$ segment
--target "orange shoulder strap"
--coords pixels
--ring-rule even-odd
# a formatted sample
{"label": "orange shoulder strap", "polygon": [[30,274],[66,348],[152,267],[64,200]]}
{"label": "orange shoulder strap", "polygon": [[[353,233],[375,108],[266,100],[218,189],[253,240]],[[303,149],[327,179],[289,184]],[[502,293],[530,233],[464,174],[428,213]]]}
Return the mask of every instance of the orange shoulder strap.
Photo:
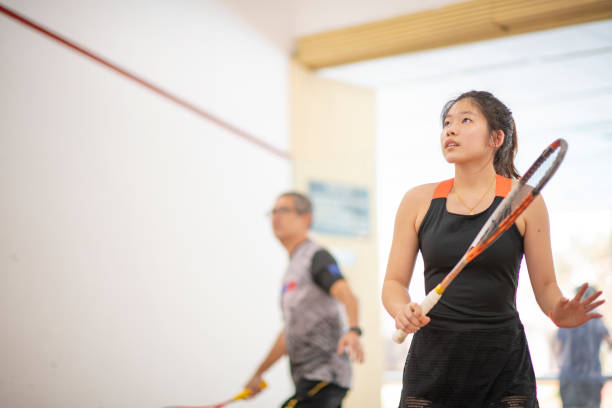
{"label": "orange shoulder strap", "polygon": [[[512,188],[512,179],[504,177],[500,175],[496,175],[496,187],[495,196],[506,197]],[[440,198],[446,198],[450,192],[452,188],[454,183],[454,179],[449,179],[439,183],[434,191],[433,199]]]}
{"label": "orange shoulder strap", "polygon": [[450,192],[453,186],[454,180],[455,179],[449,179],[439,183],[436,187],[434,194],[432,199],[441,198],[446,198]]}
{"label": "orange shoulder strap", "polygon": [[495,196],[504,197],[506,197],[511,190],[512,188],[512,180],[509,178],[504,177],[500,175],[496,175],[496,189]]}

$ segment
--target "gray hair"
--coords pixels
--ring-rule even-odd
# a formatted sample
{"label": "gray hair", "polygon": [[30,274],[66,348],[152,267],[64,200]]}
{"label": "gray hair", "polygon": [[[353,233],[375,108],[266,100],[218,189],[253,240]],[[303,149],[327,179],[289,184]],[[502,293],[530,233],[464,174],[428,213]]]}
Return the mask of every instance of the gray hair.
{"label": "gray hair", "polygon": [[279,197],[287,196],[292,198],[296,211],[300,214],[311,214],[313,207],[311,200],[304,194],[293,191],[292,191],[281,194]]}

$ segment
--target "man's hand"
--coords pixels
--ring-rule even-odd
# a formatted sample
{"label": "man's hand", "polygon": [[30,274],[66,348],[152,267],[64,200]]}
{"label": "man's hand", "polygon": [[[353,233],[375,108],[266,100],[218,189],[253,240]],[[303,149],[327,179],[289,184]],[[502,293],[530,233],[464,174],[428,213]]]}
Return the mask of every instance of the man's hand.
{"label": "man's hand", "polygon": [[338,354],[342,354],[346,351],[349,355],[352,361],[356,362],[363,363],[364,359],[364,355],[360,340],[360,336],[353,331],[349,331],[343,335],[338,342],[338,346],[337,350]]}
{"label": "man's hand", "polygon": [[256,374],[245,384],[245,388],[251,391],[251,395],[246,398],[251,398],[258,394],[263,388],[261,387],[262,381],[263,383],[262,375],[258,374]]}

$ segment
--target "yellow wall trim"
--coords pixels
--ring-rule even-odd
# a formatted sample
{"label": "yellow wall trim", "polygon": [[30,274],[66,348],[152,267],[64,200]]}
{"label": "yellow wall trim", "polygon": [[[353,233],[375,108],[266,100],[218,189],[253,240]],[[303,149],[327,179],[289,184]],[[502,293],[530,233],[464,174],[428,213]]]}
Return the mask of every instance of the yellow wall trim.
{"label": "yellow wall trim", "polygon": [[495,38],[612,18],[612,0],[473,0],[436,9],[303,37],[297,40],[296,58],[300,63],[310,68],[320,68],[369,59],[442,47]]}
{"label": "yellow wall trim", "polygon": [[376,92],[371,90],[323,78],[292,60],[291,67],[291,142],[294,189],[307,193],[310,181],[314,181],[353,186],[369,191],[369,205],[370,235],[362,237],[345,237],[313,232],[310,237],[332,251],[339,249],[354,255],[354,262],[348,266],[339,260],[342,272],[359,300],[359,325],[365,330],[362,340],[365,356],[365,364],[353,364],[353,386],[342,406],[346,408],[380,408],[381,398],[383,355],[382,347],[378,260],[378,242],[376,230]]}

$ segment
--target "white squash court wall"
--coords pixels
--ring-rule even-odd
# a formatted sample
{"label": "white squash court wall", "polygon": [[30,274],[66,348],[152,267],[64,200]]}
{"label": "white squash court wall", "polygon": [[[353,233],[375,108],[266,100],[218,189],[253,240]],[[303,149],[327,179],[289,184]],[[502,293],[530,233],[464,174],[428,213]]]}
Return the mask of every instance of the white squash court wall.
{"label": "white squash court wall", "polygon": [[[238,392],[270,345],[282,324],[278,304],[278,283],[287,257],[272,235],[265,215],[277,194],[290,187],[290,162],[264,151],[38,33],[0,14],[0,365],[0,407],[158,407],[178,403],[201,404],[217,402]],[[218,1],[163,1],[1,0],[2,3],[281,149],[289,150],[288,59]],[[271,387],[256,400],[238,406],[273,407],[291,390],[285,361],[267,376]]]}

